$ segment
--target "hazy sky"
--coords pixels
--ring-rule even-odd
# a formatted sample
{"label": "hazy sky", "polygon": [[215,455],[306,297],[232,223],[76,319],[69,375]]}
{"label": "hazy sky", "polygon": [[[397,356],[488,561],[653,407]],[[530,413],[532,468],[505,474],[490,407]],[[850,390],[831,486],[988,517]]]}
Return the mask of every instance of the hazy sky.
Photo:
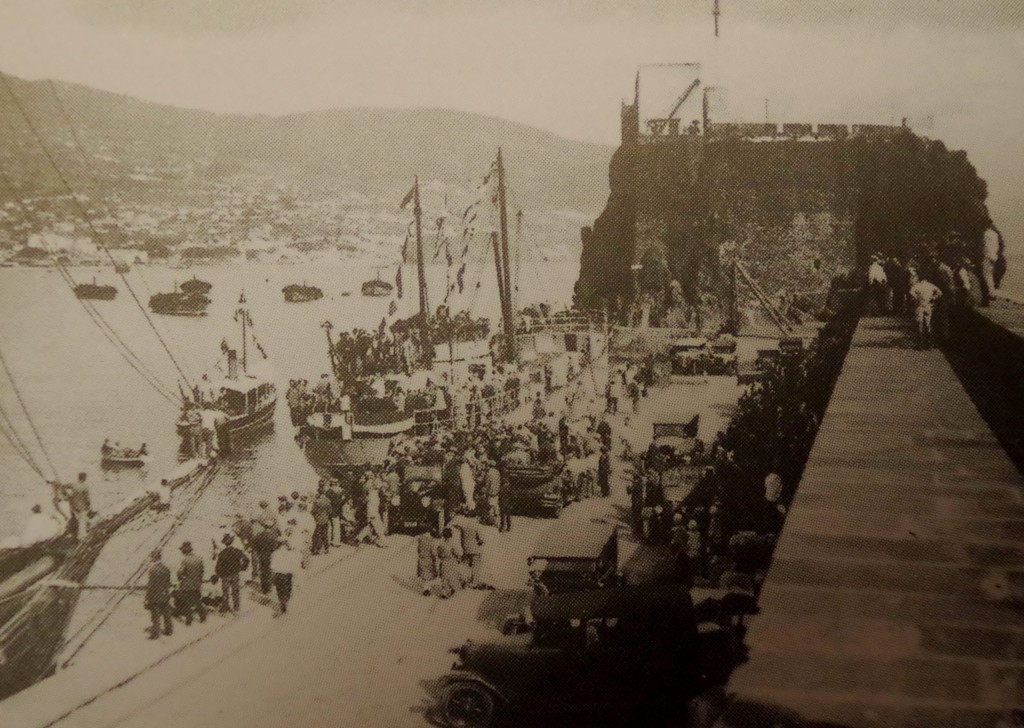
{"label": "hazy sky", "polygon": [[470,110],[529,123],[568,137],[614,144],[618,141],[618,104],[631,93],[635,67],[644,62],[700,61],[713,82],[728,89],[730,113],[738,120],[762,120],[767,97],[772,121],[889,122],[935,115],[935,127],[925,133],[965,150],[990,184],[994,216],[1017,248],[1024,246],[1024,0],[721,0],[722,38],[714,42],[709,0],[0,0],[0,69],[27,78],[53,77],[166,103],[224,111],[282,113],[337,106],[434,106]]}

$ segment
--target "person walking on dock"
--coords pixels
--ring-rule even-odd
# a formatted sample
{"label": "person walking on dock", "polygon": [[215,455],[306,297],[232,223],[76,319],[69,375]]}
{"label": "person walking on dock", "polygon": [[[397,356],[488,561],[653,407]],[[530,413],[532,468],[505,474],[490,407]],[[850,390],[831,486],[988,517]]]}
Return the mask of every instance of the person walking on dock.
{"label": "person walking on dock", "polygon": [[173,634],[173,628],[170,603],[171,577],[170,569],[162,562],[162,554],[158,549],[152,552],[144,605],[151,615],[151,626],[149,634],[149,638],[154,640],[158,638],[162,621],[163,634],[169,636]]}
{"label": "person walking on dock", "polygon": [[332,504],[326,494],[326,483],[322,480],[319,485],[317,494],[312,504],[310,511],[314,521],[314,527],[310,552],[314,555],[329,552],[330,530],[330,521],[333,510]]}
{"label": "person walking on dock", "polygon": [[939,288],[926,279],[922,278],[912,285],[910,292],[910,296],[914,304],[914,315],[917,333],[917,349],[930,349],[933,343],[932,326],[932,319],[935,303],[941,298],[942,294]]}
{"label": "person walking on dock", "polygon": [[478,524],[469,517],[468,512],[465,508],[461,508],[453,518],[450,525],[460,531],[461,537],[461,546],[462,558],[468,569],[468,584],[474,588],[485,588],[482,578],[482,549],[484,541]]}
{"label": "person walking on dock", "polygon": [[302,560],[299,551],[292,546],[290,539],[292,533],[286,530],[285,538],[281,540],[279,546],[273,553],[271,565],[275,590],[278,598],[281,614],[286,613],[288,604],[292,596],[296,574],[302,570]]}
{"label": "person walking on dock", "polygon": [[180,606],[187,626],[191,626],[193,613],[197,614],[201,623],[206,621],[206,611],[201,598],[202,585],[204,577],[205,566],[201,558],[193,553],[191,541],[185,541],[180,547],[183,557],[177,572]]}
{"label": "person walking on dock", "polygon": [[242,551],[233,545],[234,537],[230,534],[225,534],[222,539],[225,548],[218,554],[215,568],[215,572],[221,584],[222,594],[222,600],[221,611],[238,613],[240,606],[240,575],[248,566],[249,560]]}
{"label": "person walking on dock", "polygon": [[76,483],[70,486],[68,500],[72,513],[72,519],[75,525],[77,539],[80,541],[84,539],[88,532],[90,525],[91,501],[86,472],[80,472]]}
{"label": "person walking on dock", "polygon": [[499,471],[500,479],[498,496],[499,532],[506,532],[511,530],[512,523],[511,512],[512,489],[511,484],[507,476]]}
{"label": "person walking on dock", "polygon": [[437,550],[438,544],[436,531],[430,530],[422,533],[416,538],[417,550],[417,577],[420,583],[421,591],[424,596],[429,596],[438,577],[438,555]]}
{"label": "person walking on dock", "polygon": [[272,554],[277,548],[281,532],[275,523],[269,526],[264,525],[256,526],[257,530],[254,534],[252,543],[255,557],[255,574],[261,593],[268,594],[271,587],[272,577],[271,564]]}
{"label": "person walking on dock", "polygon": [[598,486],[602,497],[608,497],[610,494],[610,452],[608,446],[602,446],[598,462],[597,475]]}

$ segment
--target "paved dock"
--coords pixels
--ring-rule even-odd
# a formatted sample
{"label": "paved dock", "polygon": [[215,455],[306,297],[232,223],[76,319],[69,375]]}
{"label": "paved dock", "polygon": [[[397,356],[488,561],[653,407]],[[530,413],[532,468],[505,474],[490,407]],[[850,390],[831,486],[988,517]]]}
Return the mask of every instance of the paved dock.
{"label": "paved dock", "polygon": [[873,317],[861,320],[813,449],[760,598],[761,614],[752,618],[748,635],[749,661],[735,672],[727,688],[732,700],[720,723],[735,728],[818,725],[881,728],[1004,727],[1024,725],[1012,712],[1024,704],[1024,481],[978,412],[941,351],[914,351],[901,321]]}

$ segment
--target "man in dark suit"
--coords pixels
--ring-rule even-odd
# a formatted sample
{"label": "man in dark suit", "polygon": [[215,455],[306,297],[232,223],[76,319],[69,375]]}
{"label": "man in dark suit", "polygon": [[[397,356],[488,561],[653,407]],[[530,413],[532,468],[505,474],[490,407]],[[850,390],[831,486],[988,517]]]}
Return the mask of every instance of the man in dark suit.
{"label": "man in dark suit", "polygon": [[201,593],[205,567],[201,558],[194,554],[191,542],[185,541],[181,547],[183,557],[177,573],[180,605],[184,615],[186,627],[192,624],[193,611],[198,614],[200,622],[206,622],[206,611],[201,599]]}
{"label": "man in dark suit", "polygon": [[162,619],[164,634],[170,636],[173,631],[170,602],[171,576],[170,570],[162,561],[161,551],[157,550],[151,554],[152,564],[149,571],[145,600],[145,608],[150,611],[152,623],[149,639],[157,639],[160,633],[160,624]]}

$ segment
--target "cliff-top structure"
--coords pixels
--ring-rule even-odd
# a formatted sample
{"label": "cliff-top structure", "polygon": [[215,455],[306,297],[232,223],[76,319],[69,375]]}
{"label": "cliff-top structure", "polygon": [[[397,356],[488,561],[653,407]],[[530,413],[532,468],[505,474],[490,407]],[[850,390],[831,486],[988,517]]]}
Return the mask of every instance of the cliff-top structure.
{"label": "cliff-top structure", "polygon": [[[610,197],[594,226],[583,228],[581,269],[576,291],[578,305],[623,311],[635,299],[649,302],[652,321],[713,331],[740,327],[757,285],[766,297],[789,296],[810,312],[820,309],[833,280],[849,273],[875,252],[906,258],[933,250],[978,259],[987,219],[986,187],[962,151],[950,152],[941,142],[922,138],[905,126],[809,123],[727,123],[715,121],[716,89],[703,86],[699,64],[659,64],[639,68],[633,100],[621,108],[621,145],[610,162]],[[665,320],[665,301],[682,295],[682,320]]]}

